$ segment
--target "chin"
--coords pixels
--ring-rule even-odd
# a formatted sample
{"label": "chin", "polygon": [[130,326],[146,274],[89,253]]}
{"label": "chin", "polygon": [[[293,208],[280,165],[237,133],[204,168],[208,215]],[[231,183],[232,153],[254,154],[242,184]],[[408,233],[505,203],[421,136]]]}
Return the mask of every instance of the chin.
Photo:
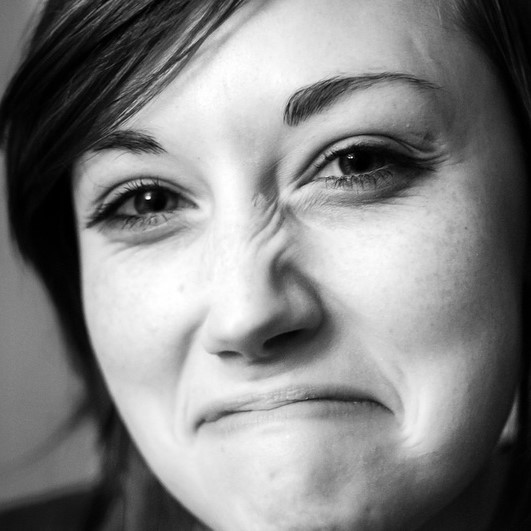
{"label": "chin", "polygon": [[338,461],[332,466],[327,458],[320,465],[316,459],[305,468],[299,459],[291,468],[286,460],[279,465],[261,466],[246,466],[243,474],[226,475],[223,484],[216,486],[220,496],[208,495],[208,499],[223,499],[223,507],[215,507],[213,512],[217,517],[208,523],[217,531],[327,531],[375,531],[393,529],[411,529],[403,519],[405,515],[415,513],[408,510],[403,511],[405,504],[396,504],[396,496],[387,496],[396,491],[396,485],[390,489],[381,484],[398,483],[398,479],[384,473],[380,478],[367,477],[367,470]]}
{"label": "chin", "polygon": [[377,496],[371,500],[365,495],[353,492],[350,496],[340,495],[336,498],[330,495],[316,496],[308,496],[304,493],[287,492],[265,498],[256,497],[252,500],[248,498],[237,500],[232,506],[234,510],[227,520],[212,523],[214,529],[221,531],[309,531],[384,531],[416,528],[415,523],[404,521],[404,513],[400,514],[390,499],[386,502]]}

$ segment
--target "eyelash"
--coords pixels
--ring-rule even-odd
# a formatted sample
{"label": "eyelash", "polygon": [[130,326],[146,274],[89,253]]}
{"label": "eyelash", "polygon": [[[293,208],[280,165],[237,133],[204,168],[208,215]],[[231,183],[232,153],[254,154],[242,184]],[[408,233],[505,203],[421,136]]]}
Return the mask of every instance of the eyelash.
{"label": "eyelash", "polygon": [[[369,171],[357,173],[333,175],[318,177],[312,176],[309,180],[315,182],[324,182],[327,188],[342,190],[353,190],[357,188],[360,193],[380,191],[378,195],[371,197],[374,201],[386,195],[390,195],[410,183],[413,178],[421,172],[434,171],[432,162],[419,159],[387,146],[365,144],[357,142],[340,148],[331,148],[321,156],[313,166],[312,175],[324,169],[333,162],[338,162],[343,157],[355,153],[386,161],[381,166]],[[408,173],[397,178],[397,172]]]}
{"label": "eyelash", "polygon": [[105,223],[111,226],[117,223],[121,224],[121,230],[127,229],[132,230],[137,229],[141,230],[150,226],[159,225],[162,216],[162,223],[169,220],[165,217],[168,212],[155,212],[145,215],[119,214],[117,211],[129,200],[144,194],[151,192],[161,192],[168,195],[173,193],[173,198],[179,201],[191,202],[185,198],[183,194],[175,190],[172,190],[158,179],[151,177],[145,177],[138,180],[127,183],[115,196],[101,204],[96,210],[88,219],[86,223],[86,228],[90,228]]}

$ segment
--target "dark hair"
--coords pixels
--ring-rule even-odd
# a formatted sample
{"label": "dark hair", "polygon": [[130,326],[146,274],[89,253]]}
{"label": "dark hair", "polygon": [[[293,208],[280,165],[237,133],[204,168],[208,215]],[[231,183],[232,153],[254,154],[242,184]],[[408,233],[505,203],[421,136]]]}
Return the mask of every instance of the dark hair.
{"label": "dark hair", "polygon": [[[86,399],[81,409],[94,416],[99,429],[103,456],[101,489],[94,506],[93,519],[86,528],[95,528],[113,513],[122,512],[128,520],[127,529],[146,529],[143,507],[161,506],[157,512],[162,522],[167,511],[178,512],[181,520],[186,518],[186,513],[162,501],[167,497],[157,483],[142,471],[141,460],[131,443],[110,399],[92,351],[83,316],[78,255],[70,178],[73,165],[80,155],[135,113],[166,86],[186,64],[205,39],[243,4],[243,0],[49,0],[44,7],[23,61],[5,93],[0,109],[0,122],[6,159],[9,218],[13,236],[22,254],[33,266],[45,285],[55,305],[70,352],[71,363],[86,385]],[[118,507],[127,498],[136,515]],[[157,529],[153,514],[149,516],[149,528]],[[145,496],[136,494],[135,490],[141,490]]]}
{"label": "dark hair", "polygon": [[[452,2],[455,10],[454,20],[464,31],[486,54],[494,67],[503,86],[512,111],[515,123],[519,130],[522,144],[522,155],[526,158],[527,174],[531,175],[531,168],[528,151],[531,139],[531,4],[526,0],[462,0]],[[516,439],[510,450],[512,454],[511,464],[504,491],[491,527],[492,531],[500,529],[515,530],[531,527],[531,434],[529,429],[530,415],[530,405],[531,339],[527,331],[528,319],[531,315],[529,306],[531,293],[524,279],[522,288],[523,292],[522,325],[522,352],[520,385],[518,390],[517,429]]]}
{"label": "dark hair", "polygon": [[[246,0],[47,0],[22,63],[7,89],[0,107],[0,125],[6,157],[9,215],[13,235],[23,256],[33,265],[45,284],[55,305],[71,350],[71,362],[86,384],[87,397],[84,406],[95,418],[99,427],[104,458],[101,487],[89,527],[94,528],[108,518],[127,518],[127,529],[163,529],[165,521],[180,519],[182,529],[191,528],[194,521],[163,490],[142,463],[116,413],[97,366],[83,318],[76,236],[71,194],[71,171],[76,160],[120,124],[133,115],[174,79],[206,39],[243,4]],[[531,13],[526,0],[455,0],[446,4],[455,23],[484,50],[497,71],[505,89],[524,143],[531,139]],[[500,513],[508,511],[521,521],[521,514],[529,503],[530,485],[524,486],[529,469],[527,362],[521,388],[519,437],[514,455],[514,468]],[[135,510],[123,509],[124,499]]]}

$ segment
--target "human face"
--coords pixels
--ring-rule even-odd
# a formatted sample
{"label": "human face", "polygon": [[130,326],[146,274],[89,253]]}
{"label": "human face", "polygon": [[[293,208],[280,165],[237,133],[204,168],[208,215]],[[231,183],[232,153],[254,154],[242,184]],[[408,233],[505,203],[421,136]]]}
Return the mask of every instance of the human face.
{"label": "human face", "polygon": [[522,273],[524,172],[519,144],[502,91],[484,55],[442,17],[434,3],[421,0],[275,0],[248,4],[219,31],[178,78],[95,152],[87,154],[76,169],[74,193],[79,229],[84,309],[93,346],[111,392],[134,440],[158,477],[175,497],[215,530],[434,529],[485,473],[514,397],[519,363],[519,298]]}

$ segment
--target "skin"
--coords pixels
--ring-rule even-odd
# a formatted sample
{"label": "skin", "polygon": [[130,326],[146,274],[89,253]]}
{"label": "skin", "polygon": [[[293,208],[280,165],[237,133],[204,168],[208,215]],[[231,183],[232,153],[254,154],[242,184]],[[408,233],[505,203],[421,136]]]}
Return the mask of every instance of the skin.
{"label": "skin", "polygon": [[[495,448],[513,401],[519,369],[519,311],[524,249],[524,169],[518,139],[502,90],[484,55],[439,14],[436,4],[415,0],[295,0],[251,3],[231,19],[176,80],[123,128],[151,134],[166,151],[159,153],[133,153],[121,148],[88,153],[75,170],[74,197],[79,226],[84,308],[93,346],[116,404],[141,452],[168,490],[213,530],[281,530],[482,529],[497,486]],[[284,105],[295,91],[327,77],[398,71],[441,87],[420,89],[402,81],[350,93],[295,127],[283,122]],[[407,168],[387,156],[375,159],[390,178],[347,187],[323,178],[340,175],[337,159],[318,171],[312,164],[331,146],[354,144],[376,144],[414,157],[423,168]],[[110,218],[90,223],[95,210],[130,183],[157,177],[167,190],[168,207],[129,223],[116,215],[138,215],[139,193],[123,201]],[[360,400],[314,400],[322,386],[342,387]],[[235,406],[244,412],[221,415]]]}

